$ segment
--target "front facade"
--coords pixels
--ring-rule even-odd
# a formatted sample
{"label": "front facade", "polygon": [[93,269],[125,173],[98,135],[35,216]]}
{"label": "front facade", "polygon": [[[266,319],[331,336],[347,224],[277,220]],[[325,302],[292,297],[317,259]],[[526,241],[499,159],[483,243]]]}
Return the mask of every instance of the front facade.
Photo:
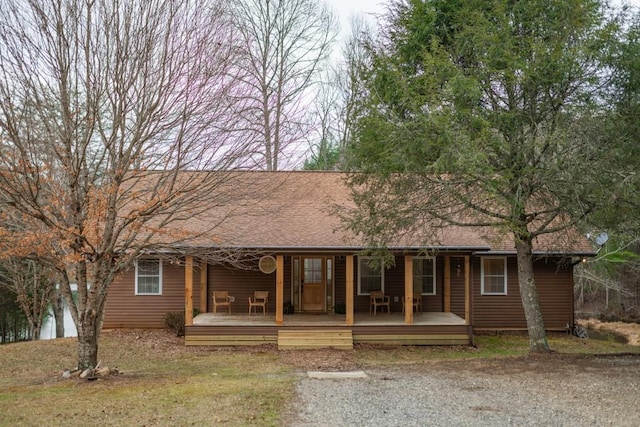
{"label": "front facade", "polygon": [[[173,264],[158,258],[146,259],[119,279],[111,288],[105,315],[104,328],[162,328],[166,314],[175,311],[197,312],[194,318],[187,315],[186,345],[240,345],[278,343],[283,331],[306,331],[333,330],[351,333],[351,345],[356,342],[403,344],[472,344],[473,330],[525,330],[526,326],[518,285],[515,256],[451,252],[428,256],[418,255],[395,255],[395,265],[387,268],[373,264],[378,259],[350,254],[275,254],[276,271],[267,274],[259,270],[240,270],[221,265],[211,265],[187,257],[185,263]],[[572,266],[562,259],[542,258],[536,262],[535,277],[546,327],[551,330],[564,330],[573,323],[573,285]],[[270,292],[265,315],[249,313],[249,299],[257,289]],[[224,311],[213,314],[212,300],[214,291],[227,290],[232,297],[231,315]],[[390,312],[371,313],[370,291],[380,289],[390,298]],[[420,312],[413,307],[414,297],[420,300]],[[293,306],[293,316],[285,312],[289,306]],[[304,347],[299,338],[297,347]]]}
{"label": "front facade", "polygon": [[[407,242],[405,246],[390,248],[393,261],[383,265],[382,259],[364,255],[366,251],[341,229],[339,221],[328,206],[349,204],[349,197],[341,173],[246,173],[252,180],[245,188],[269,182],[269,198],[262,190],[258,199],[243,203],[249,210],[228,215],[221,222],[213,212],[211,220],[222,224],[216,239],[223,237],[245,258],[241,264],[211,260],[186,250],[181,257],[148,256],[137,261],[136,266],[121,276],[109,290],[103,328],[162,328],[166,313],[185,310],[187,345],[248,345],[275,343],[281,348],[305,348],[327,346],[347,348],[358,342],[401,344],[472,344],[474,330],[492,329],[509,330],[527,329],[519,291],[515,253],[508,244],[474,231],[458,229],[438,230],[438,240],[429,245]],[[535,277],[546,329],[563,330],[573,325],[573,272],[570,254],[540,252],[535,265]],[[264,313],[249,314],[249,300],[256,291],[267,291],[269,295]],[[226,291],[231,296],[230,308],[213,313],[213,292]],[[382,291],[389,303],[372,309],[371,291]]]}

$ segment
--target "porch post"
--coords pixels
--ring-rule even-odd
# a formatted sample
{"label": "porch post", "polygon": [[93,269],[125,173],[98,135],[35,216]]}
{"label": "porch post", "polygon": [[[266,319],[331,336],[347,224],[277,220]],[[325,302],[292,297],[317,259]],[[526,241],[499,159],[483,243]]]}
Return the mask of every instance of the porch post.
{"label": "porch post", "polygon": [[404,279],[405,284],[404,299],[404,306],[405,324],[409,325],[413,324],[413,256],[410,255],[406,255],[404,260],[405,264]]}
{"label": "porch post", "polygon": [[208,304],[207,297],[208,293],[207,274],[207,269],[208,265],[206,261],[201,260],[200,263],[200,310],[199,308],[200,313],[207,313],[207,302]]}
{"label": "porch post", "polygon": [[284,255],[276,255],[276,298],[275,302],[276,324],[281,326],[283,322],[283,318],[284,280]]}
{"label": "porch post", "polygon": [[445,256],[444,261],[444,312],[451,312],[451,299],[450,301],[451,293],[451,285],[450,256]]}
{"label": "porch post", "polygon": [[465,273],[465,322],[470,325],[470,303],[471,291],[470,268],[470,258],[468,255],[464,257]]}
{"label": "porch post", "polygon": [[185,258],[185,325],[189,326],[193,324],[193,257],[188,254]]}
{"label": "porch post", "polygon": [[346,309],[346,325],[354,325],[354,255],[346,255],[346,287],[346,297],[345,301]]}

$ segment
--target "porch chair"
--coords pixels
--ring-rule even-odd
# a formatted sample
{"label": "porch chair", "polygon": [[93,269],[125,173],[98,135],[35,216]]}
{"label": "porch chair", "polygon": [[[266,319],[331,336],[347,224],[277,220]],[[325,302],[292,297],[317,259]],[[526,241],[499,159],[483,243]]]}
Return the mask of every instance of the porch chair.
{"label": "porch chair", "polygon": [[268,291],[254,291],[253,297],[249,296],[249,316],[253,312],[257,313],[257,307],[262,307],[263,315],[265,315],[268,302]]}
{"label": "porch chair", "polygon": [[226,307],[228,311],[228,314],[231,314],[231,298],[228,291],[214,291],[212,299],[213,301],[213,313],[216,314],[218,307],[222,307],[222,308]]}
{"label": "porch chair", "polygon": [[[412,304],[414,312],[418,313],[418,314],[422,312],[422,297],[420,296],[415,296],[414,294],[413,299],[413,304]],[[405,311],[405,301],[403,297],[403,315]]]}
{"label": "porch chair", "polygon": [[388,314],[390,314],[390,297],[385,295],[382,291],[370,291],[370,315],[372,312],[375,317],[378,307],[386,307]]}

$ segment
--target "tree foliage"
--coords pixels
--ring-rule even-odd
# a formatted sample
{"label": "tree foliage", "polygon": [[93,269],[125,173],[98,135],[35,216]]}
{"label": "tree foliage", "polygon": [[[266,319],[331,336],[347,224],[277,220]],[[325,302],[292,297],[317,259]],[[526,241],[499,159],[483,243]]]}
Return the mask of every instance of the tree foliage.
{"label": "tree foliage", "polygon": [[618,163],[611,164],[612,178],[599,195],[607,202],[589,220],[585,227],[586,231],[593,233],[605,230],[611,237],[594,259],[580,265],[576,272],[576,293],[579,310],[604,316],[626,318],[637,321],[640,317],[640,290],[638,278],[640,274],[639,260],[640,222],[638,197],[640,186],[638,171],[640,163],[640,123],[638,119],[640,112],[640,13],[637,9],[628,11],[630,20],[626,31],[615,43],[606,61],[613,73],[607,93],[607,104],[609,108],[596,123],[590,125],[593,141],[617,141],[620,150]]}
{"label": "tree foliage", "polygon": [[[555,246],[569,248],[575,226],[599,209],[605,193],[630,175],[633,167],[611,168],[622,161],[624,146],[617,137],[593,139],[593,127],[611,109],[607,102],[613,72],[606,62],[622,32],[624,14],[614,14],[597,0],[468,1],[446,0],[408,0],[394,2],[379,40],[369,48],[372,67],[364,77],[366,100],[362,105],[350,158],[353,169],[368,173],[354,175],[353,182],[360,208],[351,224],[375,245],[429,223],[488,226],[513,237],[518,263],[520,291],[529,330],[531,351],[548,351],[533,275],[534,242],[546,234]],[[425,245],[434,244],[434,236],[426,236]]]}

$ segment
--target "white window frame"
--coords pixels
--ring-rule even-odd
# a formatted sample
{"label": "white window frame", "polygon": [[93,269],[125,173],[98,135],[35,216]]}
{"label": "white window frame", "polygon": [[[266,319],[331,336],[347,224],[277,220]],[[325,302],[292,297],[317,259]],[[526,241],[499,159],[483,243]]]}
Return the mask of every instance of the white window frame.
{"label": "white window frame", "polygon": [[[508,282],[507,277],[507,256],[486,256],[481,258],[481,295],[507,295],[507,286]],[[485,260],[489,259],[498,259],[503,261],[503,276],[490,276],[493,277],[503,277],[504,292],[491,292],[485,291],[485,275],[484,268]]]}
{"label": "white window frame", "polygon": [[[159,265],[158,280],[158,292],[139,292],[138,281],[139,275],[139,271],[138,264],[139,260],[136,260],[135,265],[135,295],[162,295],[163,270],[163,266],[162,259],[158,258],[144,258],[139,261],[157,261]],[[147,277],[156,277],[155,275],[151,276],[144,276]]]}
{"label": "white window frame", "polygon": [[381,283],[381,290],[384,294],[384,287],[385,283],[384,276],[384,261],[382,257],[362,256],[358,258],[358,295],[370,295],[370,292],[363,292],[361,287],[362,271],[362,263],[367,262],[371,260],[375,260],[379,263]]}
{"label": "white window frame", "polygon": [[[432,286],[434,291],[430,293],[426,293],[422,292],[419,294],[423,295],[427,295],[431,296],[436,295],[436,282],[437,284],[436,277],[436,259],[435,257],[427,256],[417,256],[413,257],[412,262],[416,261],[417,260],[431,260],[432,262],[433,274],[433,281]],[[413,276],[414,286],[414,291],[415,289],[415,275]],[[413,273],[413,264],[412,266],[412,275]]]}

